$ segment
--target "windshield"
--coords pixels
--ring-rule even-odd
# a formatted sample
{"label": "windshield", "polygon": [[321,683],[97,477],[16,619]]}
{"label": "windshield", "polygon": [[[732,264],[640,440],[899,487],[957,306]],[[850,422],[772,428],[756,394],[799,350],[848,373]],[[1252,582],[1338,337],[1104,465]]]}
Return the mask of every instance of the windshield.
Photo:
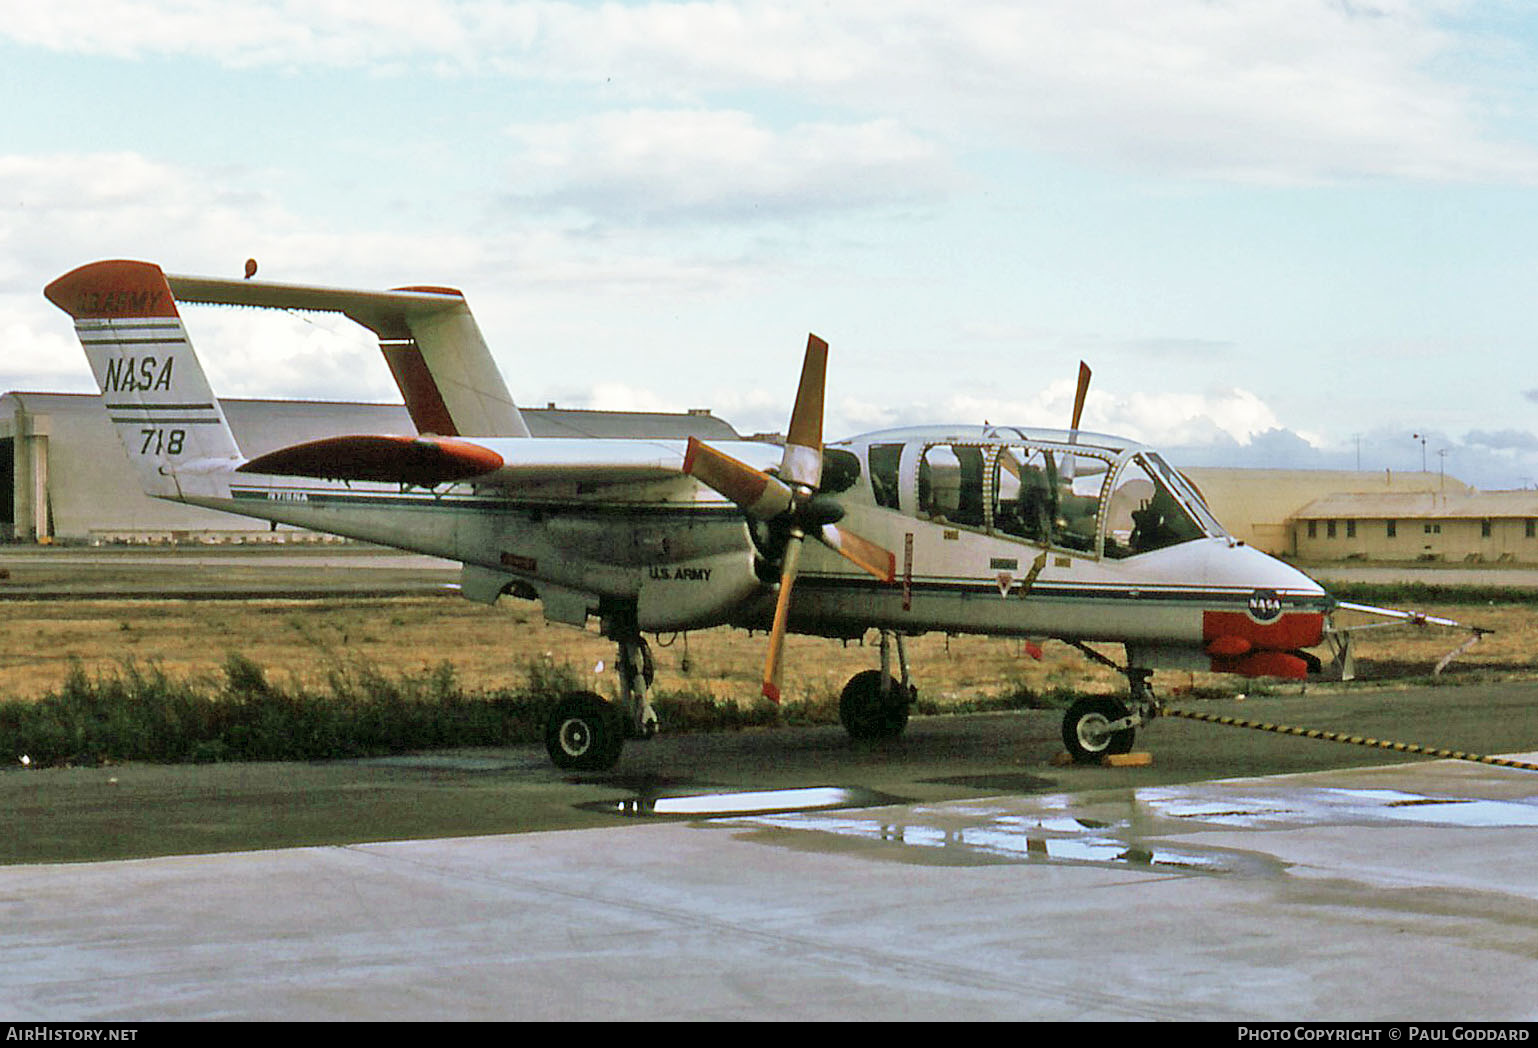
{"label": "windshield", "polygon": [[1202,493],[1185,475],[1172,467],[1157,454],[1150,452],[1144,456],[1173,492],[1177,493],[1208,535],[1222,537],[1227,535],[1226,530],[1211,512]]}
{"label": "windshield", "polygon": [[1223,531],[1188,484],[1155,454],[1144,454],[1127,462],[1118,475],[1108,500],[1105,556],[1123,558],[1212,535],[1222,535]]}

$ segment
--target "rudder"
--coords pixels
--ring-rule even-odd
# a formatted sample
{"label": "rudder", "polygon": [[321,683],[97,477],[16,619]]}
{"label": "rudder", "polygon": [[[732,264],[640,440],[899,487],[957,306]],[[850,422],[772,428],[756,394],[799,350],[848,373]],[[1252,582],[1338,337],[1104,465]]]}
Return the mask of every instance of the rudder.
{"label": "rudder", "polygon": [[70,314],[103,398],[104,406],[146,493],[163,498],[228,495],[228,473],[242,460],[232,432],[191,346],[163,271],[153,263],[119,260],[90,263],[58,278],[43,290],[49,301]]}

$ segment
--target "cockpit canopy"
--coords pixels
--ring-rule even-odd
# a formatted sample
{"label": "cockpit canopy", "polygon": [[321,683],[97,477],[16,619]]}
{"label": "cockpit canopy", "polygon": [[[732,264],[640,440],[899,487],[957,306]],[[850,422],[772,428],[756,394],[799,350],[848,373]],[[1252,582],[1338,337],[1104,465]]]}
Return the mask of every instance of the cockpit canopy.
{"label": "cockpit canopy", "polygon": [[864,472],[876,505],[944,525],[1117,560],[1205,537],[1228,537],[1194,486],[1150,448],[1078,442],[1079,435],[1053,434],[1061,439],[1043,439],[1034,431],[990,430],[973,437],[939,434],[888,440],[880,433],[857,445],[828,446],[827,461],[837,460],[839,466],[824,478],[824,490],[851,488]]}

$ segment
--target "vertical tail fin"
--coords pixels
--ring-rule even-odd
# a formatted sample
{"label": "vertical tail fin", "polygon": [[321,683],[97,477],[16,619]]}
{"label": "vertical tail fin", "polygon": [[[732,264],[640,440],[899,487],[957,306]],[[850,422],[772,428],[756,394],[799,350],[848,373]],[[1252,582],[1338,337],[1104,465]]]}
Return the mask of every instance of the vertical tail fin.
{"label": "vertical tail fin", "polygon": [[447,309],[405,313],[406,337],[391,338],[381,332],[380,346],[419,432],[448,436],[464,435],[530,437],[525,420],[511,397],[472,314],[459,291],[438,288],[406,288],[399,291],[453,295],[459,300]]}
{"label": "vertical tail fin", "polygon": [[101,261],[75,269],[46,286],[44,296],[73,317],[76,330],[101,392],[108,415],[147,494],[168,498],[228,495],[227,474],[242,458],[222,410],[193,351],[163,272],[155,264],[135,261]]}

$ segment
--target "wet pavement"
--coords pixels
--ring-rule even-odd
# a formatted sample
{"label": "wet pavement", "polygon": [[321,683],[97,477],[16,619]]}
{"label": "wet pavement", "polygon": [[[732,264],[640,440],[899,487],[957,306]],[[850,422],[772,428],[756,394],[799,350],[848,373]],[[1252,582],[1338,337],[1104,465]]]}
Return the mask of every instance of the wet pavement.
{"label": "wet pavement", "polygon": [[[1453,761],[1397,763],[1381,752],[1177,720],[1160,721],[1139,736],[1155,764],[1133,769],[1054,768],[1059,713],[916,719],[902,741],[877,750],[851,747],[836,727],[669,737],[629,748],[615,772],[577,777],[553,772],[538,747],[314,764],[0,770],[0,902],[0,1011],[14,1021],[582,1019],[752,1019],[1483,1020],[1538,1019],[1538,881],[1531,858],[1538,840],[1538,773]],[[439,588],[456,577],[441,565],[345,550],[142,553],[133,550],[15,551],[0,560],[2,596],[203,592]],[[1205,710],[1490,753],[1531,746],[1538,733],[1538,691],[1519,683],[1203,703]],[[66,863],[83,849],[142,858]]]}
{"label": "wet pavement", "polygon": [[891,805],[860,792],[799,785],[782,790],[702,790],[634,802],[603,828],[0,869],[0,918],[7,960],[0,972],[0,1011],[25,1020],[276,1019],[1013,1019],[1382,1020],[1533,1019],[1538,1012],[1538,878],[1531,873],[1538,799],[1535,773],[1444,760],[1215,781],[1077,789]]}

